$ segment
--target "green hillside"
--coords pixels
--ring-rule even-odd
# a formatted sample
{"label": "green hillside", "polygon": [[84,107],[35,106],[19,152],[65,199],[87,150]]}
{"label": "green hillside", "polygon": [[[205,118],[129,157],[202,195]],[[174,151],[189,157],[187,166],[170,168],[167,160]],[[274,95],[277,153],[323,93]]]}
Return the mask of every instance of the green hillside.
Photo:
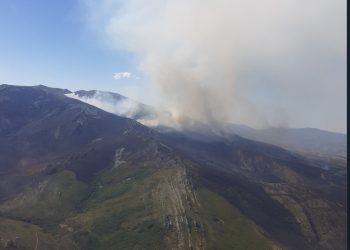
{"label": "green hillside", "polygon": [[[243,216],[238,210],[218,195],[204,188],[194,189],[184,167],[166,167],[161,169],[133,171],[129,165],[118,169],[112,168],[101,172],[89,186],[76,180],[73,172],[65,171],[54,175],[45,180],[35,187],[19,195],[1,206],[0,211],[18,220],[32,220],[33,224],[21,224],[22,222],[11,220],[5,220],[0,223],[7,229],[0,232],[0,237],[4,240],[12,240],[17,237],[28,246],[33,246],[37,233],[40,242],[49,242],[57,247],[61,243],[70,246],[76,245],[80,249],[258,249],[272,249],[272,242],[262,235],[254,224]],[[45,234],[40,227],[46,228]],[[20,250],[22,245],[18,244]]]}

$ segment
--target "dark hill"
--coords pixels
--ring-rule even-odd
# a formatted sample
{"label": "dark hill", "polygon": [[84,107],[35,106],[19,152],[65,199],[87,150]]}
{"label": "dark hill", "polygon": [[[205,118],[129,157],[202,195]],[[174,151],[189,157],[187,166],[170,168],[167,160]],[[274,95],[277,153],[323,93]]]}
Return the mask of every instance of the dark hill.
{"label": "dark hill", "polygon": [[320,168],[304,158],[278,147],[234,136],[226,140],[201,140],[182,133],[159,133],[132,120],[114,115],[64,95],[71,91],[49,88],[44,86],[26,87],[0,85],[0,248],[11,249],[279,249],[346,249],[346,169],[335,166],[329,169]]}

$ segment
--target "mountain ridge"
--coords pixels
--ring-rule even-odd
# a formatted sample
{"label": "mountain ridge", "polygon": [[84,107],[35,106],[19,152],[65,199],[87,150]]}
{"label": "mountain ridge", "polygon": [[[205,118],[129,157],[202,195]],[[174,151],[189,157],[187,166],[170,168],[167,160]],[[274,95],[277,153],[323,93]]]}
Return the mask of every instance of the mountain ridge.
{"label": "mountain ridge", "polygon": [[[255,129],[246,125],[227,123],[220,124],[221,135],[214,134],[210,126],[199,122],[191,121],[196,124],[194,128],[181,128],[181,132],[191,135],[198,134],[199,139],[204,133],[208,138],[208,134],[213,134],[213,138],[218,136],[223,138],[232,136],[236,134],[248,139],[267,143],[271,144],[315,158],[320,158],[332,160],[333,158],[344,163],[344,159],[347,155],[347,138],[346,134],[328,131],[316,128],[277,128]],[[141,106],[137,108],[142,115],[135,115],[132,113],[108,110],[107,111],[121,115],[130,118],[144,121],[157,119],[158,113],[154,108],[148,105],[140,104]],[[79,100],[89,103],[89,100],[94,100],[94,94],[96,94],[96,90],[87,92],[81,91],[76,91],[82,99]],[[164,125],[150,126],[161,132],[171,132],[179,128],[173,128],[166,124]],[[127,97],[111,92],[99,91],[112,96],[116,94],[116,99],[113,100],[114,105],[122,99],[128,101]],[[104,109],[104,104],[101,99],[97,106]],[[129,107],[116,107],[121,108],[127,109]],[[105,104],[110,104],[107,100]]]}
{"label": "mountain ridge", "polygon": [[[326,170],[309,164],[305,159],[278,147],[255,142],[241,137],[222,141],[201,140],[181,133],[165,134],[146,127],[134,120],[114,115],[92,106],[65,96],[66,90],[53,89],[42,87],[0,87],[0,124],[6,124],[0,127],[0,160],[8,164],[1,164],[0,185],[0,223],[6,230],[0,229],[0,238],[7,240],[7,249],[14,245],[18,249],[34,248],[35,233],[39,234],[39,249],[194,249],[253,249],[260,245],[267,249],[341,249],[346,245],[346,168],[343,174],[333,168]],[[15,232],[25,224],[28,229],[16,241]]]}

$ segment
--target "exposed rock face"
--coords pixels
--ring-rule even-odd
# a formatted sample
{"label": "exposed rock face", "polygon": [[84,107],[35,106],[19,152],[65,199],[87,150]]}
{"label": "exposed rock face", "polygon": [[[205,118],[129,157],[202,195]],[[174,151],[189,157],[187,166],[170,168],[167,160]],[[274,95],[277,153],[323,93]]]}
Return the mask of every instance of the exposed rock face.
{"label": "exposed rock face", "polygon": [[206,186],[225,197],[262,228],[275,240],[293,249],[315,249],[315,245],[321,249],[343,249],[346,244],[346,175],[338,173],[337,167],[326,170],[313,165],[302,157],[269,145],[250,141],[237,137],[229,142],[209,142],[187,138],[173,134],[171,139],[165,138],[165,141],[194,161],[201,165],[199,169],[199,177]]}
{"label": "exposed rock face", "polygon": [[121,148],[117,149],[115,153],[114,166],[112,167],[117,168],[121,165],[125,163],[126,163],[123,159],[122,161],[123,151],[126,149],[124,148]]}
{"label": "exposed rock face", "polygon": [[171,245],[177,246],[177,249],[203,249],[205,245],[205,236],[201,226],[202,225],[200,217],[198,216],[200,204],[197,198],[196,192],[193,188],[184,168],[179,168],[175,169],[171,169],[171,174],[162,180],[157,186],[153,194],[161,210],[162,217],[164,218],[164,225],[168,232],[168,236],[167,239]]}

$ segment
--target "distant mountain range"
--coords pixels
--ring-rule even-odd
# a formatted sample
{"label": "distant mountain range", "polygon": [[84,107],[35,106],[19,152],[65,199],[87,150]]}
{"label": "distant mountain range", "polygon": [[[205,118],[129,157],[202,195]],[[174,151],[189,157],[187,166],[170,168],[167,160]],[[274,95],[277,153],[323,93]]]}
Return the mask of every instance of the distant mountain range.
{"label": "distant mountain range", "polygon": [[231,125],[232,132],[247,138],[280,146],[290,150],[292,150],[303,153],[307,152],[311,154],[318,155],[346,157],[347,149],[347,137],[345,134],[330,132],[313,128],[270,128],[258,130],[246,126],[238,125]]}
{"label": "distant mountain range", "polygon": [[[96,96],[96,92],[86,91],[71,92],[67,90],[39,86],[27,87],[22,86],[0,85],[0,249],[193,249],[346,249],[347,189],[347,167],[340,161],[325,161],[322,157],[315,160],[277,146],[281,135],[274,136],[273,130],[266,132],[249,130],[250,139],[237,131],[237,125],[228,126],[227,134],[216,135],[213,131],[206,139],[200,131],[182,131],[161,127],[149,128],[136,121],[158,114],[150,106],[135,103],[138,113],[124,113],[125,117],[111,113],[113,106],[109,112],[70,97],[74,94],[80,98]],[[333,140],[338,134],[317,138],[313,137],[314,130],[296,131],[315,140]],[[273,145],[252,140],[264,133]],[[113,97],[115,102],[128,99],[117,94],[107,94]],[[295,146],[302,144],[301,139],[296,139]],[[204,126],[203,131],[211,131]]]}

